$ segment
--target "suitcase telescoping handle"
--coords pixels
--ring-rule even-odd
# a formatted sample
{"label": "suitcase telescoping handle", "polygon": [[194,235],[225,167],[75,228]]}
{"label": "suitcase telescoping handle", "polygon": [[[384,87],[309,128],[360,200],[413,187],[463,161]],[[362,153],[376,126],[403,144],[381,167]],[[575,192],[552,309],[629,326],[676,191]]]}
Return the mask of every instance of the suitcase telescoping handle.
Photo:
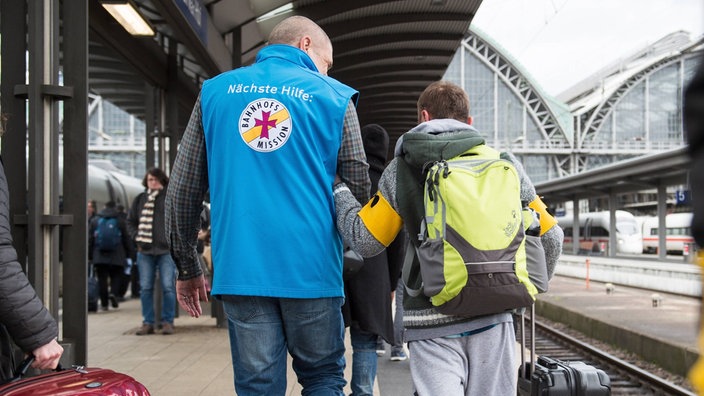
{"label": "suitcase telescoping handle", "polygon": [[24,377],[35,358],[31,353],[30,355],[21,362],[15,369],[11,378],[0,381],[0,385],[2,385],[18,381]]}
{"label": "suitcase telescoping handle", "polygon": [[[12,378],[9,379],[0,383],[1,384],[16,382],[24,377],[34,361],[36,357],[32,354],[30,354],[17,366],[13,374]],[[60,363],[59,363],[54,371],[59,371],[63,370]]]}
{"label": "suitcase telescoping handle", "polygon": [[530,309],[531,314],[530,319],[530,327],[531,331],[530,344],[530,371],[526,375],[525,371],[526,367],[525,360],[525,345],[526,341],[525,332],[525,310],[521,310],[521,351],[520,349],[521,361],[520,372],[521,378],[530,378],[535,369],[536,360],[535,353],[535,304],[531,304]]}

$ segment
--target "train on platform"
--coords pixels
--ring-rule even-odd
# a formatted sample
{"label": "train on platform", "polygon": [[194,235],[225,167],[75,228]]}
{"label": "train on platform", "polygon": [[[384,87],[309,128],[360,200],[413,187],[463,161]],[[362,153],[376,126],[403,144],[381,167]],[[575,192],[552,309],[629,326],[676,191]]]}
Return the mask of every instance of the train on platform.
{"label": "train on platform", "polygon": [[[95,201],[97,210],[100,211],[108,201],[112,201],[119,205],[124,206],[126,212],[134,200],[145,188],[142,184],[142,179],[131,176],[117,168],[108,161],[91,161],[88,165],[88,201]],[[63,186],[63,173],[61,170],[60,175],[60,185]],[[65,195],[62,187],[60,194]]]}
{"label": "train on platform", "polygon": [[[610,236],[610,211],[600,211],[600,212],[579,213],[579,253],[603,254],[607,253]],[[643,238],[641,229],[633,213],[621,210],[616,210],[616,253],[639,254],[643,252]],[[572,213],[556,217],[559,225],[563,228],[564,236],[563,251],[568,253],[573,251],[573,216]]]}
{"label": "train on platform", "polygon": [[142,180],[128,175],[118,170],[113,170],[89,163],[88,168],[88,199],[96,201],[96,207],[99,212],[108,201],[113,201],[118,205],[122,205],[127,211],[135,197],[146,189],[142,184]]}
{"label": "train on platform", "polygon": [[[694,239],[691,232],[691,223],[693,214],[689,212],[668,213],[665,218],[666,250],[668,254],[682,254],[686,250],[688,246],[694,243]],[[659,244],[659,222],[657,216],[645,216],[640,218],[643,238],[643,253],[657,253]]]}

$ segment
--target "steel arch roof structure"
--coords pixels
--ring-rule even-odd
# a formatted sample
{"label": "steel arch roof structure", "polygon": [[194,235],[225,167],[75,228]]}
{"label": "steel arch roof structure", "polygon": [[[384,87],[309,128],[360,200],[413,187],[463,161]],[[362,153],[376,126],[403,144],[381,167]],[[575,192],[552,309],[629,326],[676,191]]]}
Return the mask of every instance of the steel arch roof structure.
{"label": "steel arch roof structure", "polygon": [[[199,2],[183,0],[133,0],[158,32],[156,38],[136,38],[129,35],[102,8],[99,0],[90,0],[90,14],[89,85],[91,90],[140,118],[144,117],[145,83],[178,93],[181,113],[187,116],[203,80],[235,67],[252,63],[258,50],[264,46],[269,33],[276,23],[289,15],[303,15],[317,22],[331,38],[334,51],[334,65],[330,75],[360,91],[358,110],[360,124],[377,123],[387,128],[392,141],[417,124],[415,104],[419,95],[429,83],[441,79],[480,5],[482,0],[412,0],[400,1],[366,0],[345,1],[333,0],[203,0]],[[177,70],[169,69],[171,55],[178,66]],[[192,24],[193,16],[199,19],[200,25]],[[176,79],[167,78],[169,73],[178,75]],[[182,126],[188,120],[180,119]]]}
{"label": "steel arch roof structure", "polygon": [[562,115],[567,113],[567,107],[557,102],[542,89],[533,78],[528,75],[515,61],[507,51],[503,49],[487,35],[481,31],[473,27],[462,42],[462,46],[470,53],[491,70],[499,77],[529,111],[529,116],[534,119],[538,128],[545,139],[544,146],[540,152],[550,151],[548,152],[563,151],[571,145],[572,126],[569,120]]}

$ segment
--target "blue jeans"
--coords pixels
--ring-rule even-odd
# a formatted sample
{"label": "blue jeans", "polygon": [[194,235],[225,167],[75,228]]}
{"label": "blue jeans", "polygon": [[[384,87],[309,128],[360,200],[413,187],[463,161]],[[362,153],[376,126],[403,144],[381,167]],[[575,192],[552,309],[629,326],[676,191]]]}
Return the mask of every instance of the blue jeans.
{"label": "blue jeans", "polygon": [[143,319],[143,323],[152,325],[155,323],[154,300],[154,293],[155,275],[158,267],[161,282],[162,294],[161,323],[166,323],[173,324],[175,314],[176,300],[175,284],[177,271],[174,261],[169,254],[156,255],[137,253],[137,263],[139,270],[139,281],[141,290],[140,295]]}
{"label": "blue jeans", "polygon": [[302,387],[302,395],[343,395],[345,358],[344,327],[341,310],[344,298],[298,299],[224,295],[222,299],[225,312],[227,316],[236,392],[239,396],[260,395],[286,395],[287,350],[292,357],[292,366]]}
{"label": "blue jeans", "polygon": [[350,327],[351,343],[353,350],[352,361],[352,371],[351,386],[352,396],[373,396],[374,392],[374,382],[377,370],[377,357],[376,353],[377,335],[364,331],[354,325]]}

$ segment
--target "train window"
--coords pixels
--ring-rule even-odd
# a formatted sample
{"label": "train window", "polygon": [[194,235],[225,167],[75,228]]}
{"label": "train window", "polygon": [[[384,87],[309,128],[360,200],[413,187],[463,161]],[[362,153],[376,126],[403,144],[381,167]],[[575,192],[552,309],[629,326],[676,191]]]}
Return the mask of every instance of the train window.
{"label": "train window", "polygon": [[593,227],[591,230],[591,236],[594,237],[604,237],[604,236],[608,237],[609,233],[608,230],[603,227]]}
{"label": "train window", "polygon": [[564,235],[570,235],[571,237],[572,233],[572,227],[567,227],[563,228],[563,231]]}

